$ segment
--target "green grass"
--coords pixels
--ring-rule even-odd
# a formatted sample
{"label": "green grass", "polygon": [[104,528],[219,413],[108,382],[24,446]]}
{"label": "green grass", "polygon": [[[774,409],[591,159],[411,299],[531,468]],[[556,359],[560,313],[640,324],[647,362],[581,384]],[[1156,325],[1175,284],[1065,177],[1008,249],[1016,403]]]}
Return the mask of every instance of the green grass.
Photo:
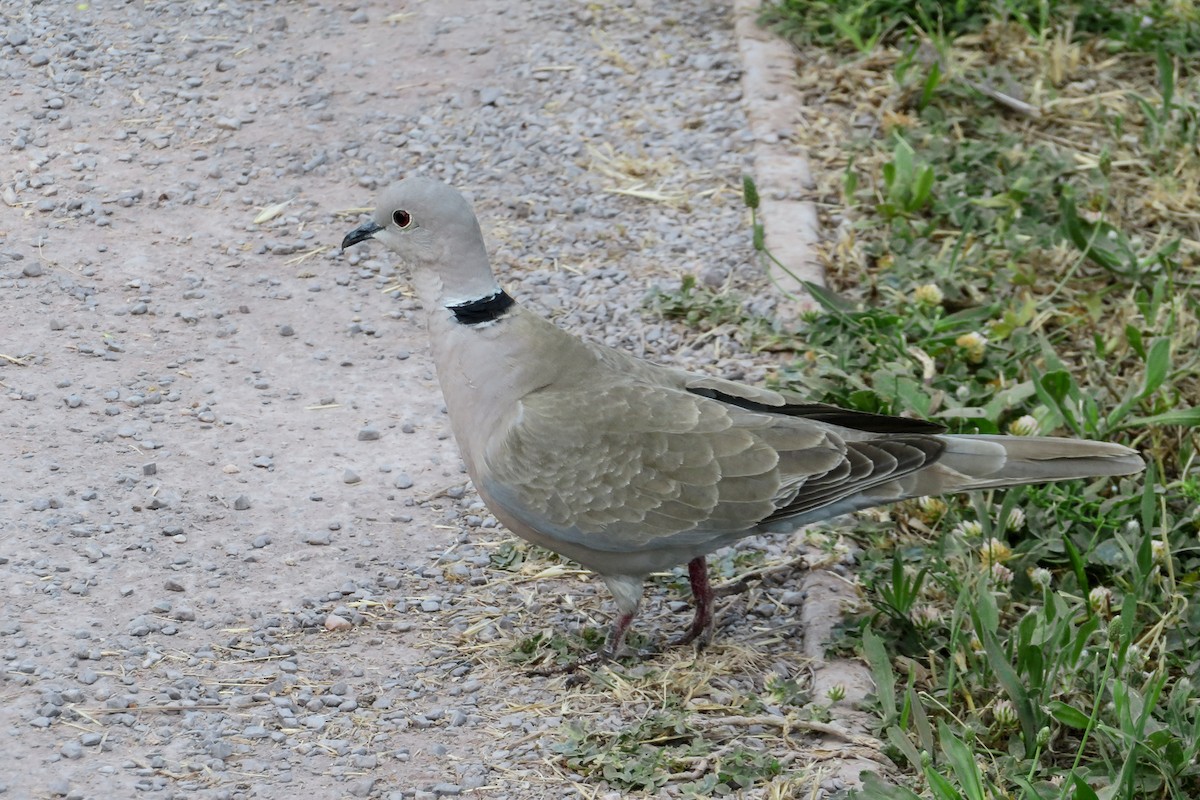
{"label": "green grass", "polygon": [[767,5],[760,20],[799,44],[814,44],[868,53],[880,44],[896,43],[910,36],[914,27],[951,36],[975,33],[996,22],[1017,24],[1032,37],[1041,38],[1067,26],[1080,38],[1099,40],[1109,50],[1149,51],[1164,45],[1173,54],[1193,56],[1200,48],[1200,13],[1191,2],[1070,2],[1059,0],[992,0],[988,2],[962,0],[782,0]]}
{"label": "green grass", "polygon": [[614,731],[603,731],[577,724],[568,725],[569,736],[555,747],[570,769],[605,781],[612,787],[620,790],[655,791],[665,785],[672,775],[686,771],[700,761],[710,760],[712,765],[699,780],[677,782],[678,790],[686,796],[725,796],[780,774],[782,767],[779,760],[766,751],[735,745],[723,746],[692,726],[692,716],[681,708],[669,706],[645,717],[639,724]]}
{"label": "green grass", "polygon": [[[819,401],[865,410],[938,419],[957,431],[1058,434],[1124,442],[1140,449],[1150,464],[1145,475],[907,503],[857,528],[864,551],[859,577],[872,610],[848,622],[836,648],[865,658],[876,678],[878,729],[892,759],[906,771],[902,786],[868,783],[866,798],[1081,799],[1200,798],[1200,494],[1196,426],[1200,421],[1200,236],[1194,212],[1200,180],[1200,85],[1192,72],[1200,49],[1197,9],[1190,3],[943,3],[882,0],[785,0],[767,14],[771,23],[803,45],[833,50],[889,86],[875,133],[849,137],[836,163],[841,195],[822,198],[854,220],[827,256],[835,290],[816,294],[821,305],[783,345],[801,354],[777,381]],[[655,308],[702,328],[735,323],[740,299],[687,283],[678,292],[658,293]],[[1005,83],[1019,87],[1041,114],[1024,114],[977,87]],[[781,336],[767,321],[742,319],[748,340],[779,350]],[[754,219],[754,244],[766,258],[762,229]],[[757,195],[748,181],[746,201],[753,210]],[[921,57],[923,41],[939,56]]]}

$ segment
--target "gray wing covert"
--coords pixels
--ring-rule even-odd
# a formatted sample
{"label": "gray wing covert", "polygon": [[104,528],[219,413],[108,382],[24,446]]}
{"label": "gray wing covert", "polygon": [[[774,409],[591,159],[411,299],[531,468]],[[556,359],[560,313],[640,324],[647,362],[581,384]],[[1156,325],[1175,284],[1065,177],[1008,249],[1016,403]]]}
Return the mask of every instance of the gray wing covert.
{"label": "gray wing covert", "polygon": [[[858,432],[804,417],[825,413],[825,406],[770,408],[744,397],[739,403],[687,389],[632,381],[612,383],[597,389],[543,390],[522,398],[512,426],[496,438],[486,453],[485,489],[512,517],[554,539],[612,552],[628,552],[712,541],[782,520],[856,505],[854,497],[935,462],[941,451],[938,437],[916,433],[884,434]],[[839,432],[858,437],[848,442]]]}
{"label": "gray wing covert", "polygon": [[[635,382],[613,384],[594,390],[544,390],[523,398],[511,428],[493,442],[486,455],[487,481],[507,511],[535,529],[597,549],[627,551],[654,547],[666,539],[678,541],[710,539],[714,534],[749,530],[795,495],[779,471],[780,453],[762,435],[772,427],[771,416],[747,413],[683,391]],[[792,443],[829,450],[822,432],[793,433]],[[825,472],[840,453],[814,459],[813,466]]]}

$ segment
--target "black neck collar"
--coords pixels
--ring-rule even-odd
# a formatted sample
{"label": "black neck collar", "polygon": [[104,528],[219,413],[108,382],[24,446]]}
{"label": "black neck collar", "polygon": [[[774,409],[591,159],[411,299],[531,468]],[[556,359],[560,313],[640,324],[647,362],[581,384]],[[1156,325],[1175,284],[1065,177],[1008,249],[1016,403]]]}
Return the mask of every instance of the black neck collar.
{"label": "black neck collar", "polygon": [[481,298],[457,305],[447,306],[460,324],[473,325],[494,321],[504,315],[515,302],[504,290],[500,288],[496,293]]}

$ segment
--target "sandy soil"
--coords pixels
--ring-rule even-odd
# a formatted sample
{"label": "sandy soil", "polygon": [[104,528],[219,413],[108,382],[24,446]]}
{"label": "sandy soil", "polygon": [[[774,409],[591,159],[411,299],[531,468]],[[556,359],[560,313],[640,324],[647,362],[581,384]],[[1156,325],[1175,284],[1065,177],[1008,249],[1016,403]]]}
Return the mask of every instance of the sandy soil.
{"label": "sandy soil", "polygon": [[[355,9],[304,4],[246,5],[236,17],[217,4],[153,11],[138,6],[54,11],[74,18],[22,24],[32,9],[8,6],[9,32],[29,31],[32,57],[9,45],[1,53],[20,67],[51,58],[35,72],[65,72],[73,59],[93,62],[78,85],[10,85],[0,102],[9,138],[20,119],[29,144],[6,153],[0,339],[5,477],[0,492],[0,565],[4,594],[0,652],[8,672],[0,686],[4,797],[134,797],[137,789],[231,797],[329,797],[461,783],[448,759],[479,750],[490,737],[480,729],[389,730],[386,743],[355,756],[336,744],[325,757],[292,758],[246,713],[239,713],[225,688],[294,683],[329,688],[344,678],[361,705],[393,664],[421,660],[403,634],[341,639],[314,634],[294,644],[255,642],[254,629],[276,629],[309,598],[346,598],[378,577],[367,554],[415,562],[448,546],[428,532],[441,521],[436,508],[406,507],[395,477],[405,472],[424,493],[461,480],[428,361],[420,328],[341,274],[304,277],[295,255],[337,244],[344,229],[329,212],[364,206],[374,193],[355,179],[353,158],[332,169],[304,168],[324,151],[353,149],[358,133],[338,124],[369,97],[408,115],[454,86],[465,95],[516,53],[503,49],[519,22],[490,27],[492,51],[471,56],[480,31],[443,18],[496,11],[493,3],[417,4],[403,22],[387,23],[388,3],[363,6],[370,23],[349,23]],[[407,49],[424,55],[406,62],[406,90],[370,64],[395,47],[401,24]],[[189,709],[206,696],[216,699],[235,737],[194,737],[216,723]],[[132,54],[147,52],[175,67],[174,74],[135,74]],[[317,722],[307,743],[341,739],[353,721]],[[70,28],[77,55],[65,58],[54,26]],[[263,207],[291,201],[273,223],[252,222]],[[210,14],[217,24],[188,35],[191,14]],[[413,436],[399,433],[409,418],[425,421]],[[113,723],[130,706],[150,709]]]}

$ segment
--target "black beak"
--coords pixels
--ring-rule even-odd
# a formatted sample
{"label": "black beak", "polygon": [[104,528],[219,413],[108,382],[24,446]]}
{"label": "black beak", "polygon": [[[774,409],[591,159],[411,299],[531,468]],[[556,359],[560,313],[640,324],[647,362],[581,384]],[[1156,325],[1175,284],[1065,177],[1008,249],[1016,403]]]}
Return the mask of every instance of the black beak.
{"label": "black beak", "polygon": [[342,240],[341,247],[343,250],[360,242],[373,238],[375,234],[384,228],[372,220],[349,232]]}

